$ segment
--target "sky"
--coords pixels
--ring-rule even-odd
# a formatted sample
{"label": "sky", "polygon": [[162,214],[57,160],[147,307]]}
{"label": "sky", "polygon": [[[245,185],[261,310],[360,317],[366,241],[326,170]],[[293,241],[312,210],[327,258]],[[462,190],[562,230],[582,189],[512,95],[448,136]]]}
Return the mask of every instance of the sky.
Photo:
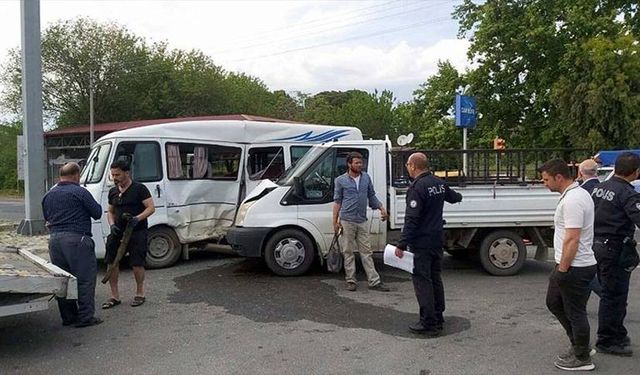
{"label": "sky", "polygon": [[[436,71],[438,60],[448,60],[457,68],[463,70],[469,65],[466,56],[469,42],[457,38],[457,22],[450,17],[453,9],[462,0],[347,0],[317,1],[307,0],[269,1],[158,0],[154,1],[132,0],[75,1],[41,0],[41,31],[55,21],[83,17],[118,23],[149,42],[165,41],[173,48],[201,50],[227,71],[243,72],[259,78],[271,89],[314,94],[326,90],[392,90],[398,102],[411,100],[413,91]],[[6,62],[7,50],[20,45],[20,0],[0,0],[0,62]]]}

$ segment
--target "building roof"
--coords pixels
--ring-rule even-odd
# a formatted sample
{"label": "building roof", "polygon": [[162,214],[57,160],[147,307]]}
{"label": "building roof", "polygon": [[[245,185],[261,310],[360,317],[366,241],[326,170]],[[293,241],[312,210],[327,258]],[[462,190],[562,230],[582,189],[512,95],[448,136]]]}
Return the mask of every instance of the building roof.
{"label": "building roof", "polygon": [[[178,122],[195,121],[218,120],[242,120],[266,122],[297,123],[301,122],[284,120],[266,117],[242,114],[231,114],[229,115],[221,115],[207,116],[189,117],[164,119],[141,120],[122,122],[95,124],[94,129],[94,133],[109,133],[121,130],[152,125]],[[84,126],[71,127],[53,130],[45,133],[45,137],[71,135],[90,134],[90,129],[89,125],[82,125]]]}

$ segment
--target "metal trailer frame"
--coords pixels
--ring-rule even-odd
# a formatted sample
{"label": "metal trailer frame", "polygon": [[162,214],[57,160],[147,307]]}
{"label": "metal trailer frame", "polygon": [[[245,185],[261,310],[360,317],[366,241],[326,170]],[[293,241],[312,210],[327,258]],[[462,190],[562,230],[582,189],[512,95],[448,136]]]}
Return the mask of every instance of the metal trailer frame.
{"label": "metal trailer frame", "polygon": [[77,299],[77,278],[46,260],[39,257],[27,250],[9,247],[0,249],[0,253],[14,254],[25,260],[37,270],[45,271],[41,273],[30,273],[24,270],[20,272],[7,272],[0,267],[0,305],[0,317],[43,310],[48,309],[50,300],[55,296],[71,299]]}

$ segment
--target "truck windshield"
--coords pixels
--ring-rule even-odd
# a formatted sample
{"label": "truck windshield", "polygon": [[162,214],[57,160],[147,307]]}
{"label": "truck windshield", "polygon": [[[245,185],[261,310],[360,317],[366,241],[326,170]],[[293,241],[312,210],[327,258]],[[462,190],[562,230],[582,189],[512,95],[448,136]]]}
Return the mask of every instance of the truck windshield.
{"label": "truck windshield", "polygon": [[299,176],[306,170],[307,170],[314,161],[329,148],[321,146],[314,146],[301,158],[298,160],[296,164],[291,165],[285,172],[283,176],[277,181],[277,184],[282,185],[288,186],[293,184],[294,177]]}
{"label": "truck windshield", "polygon": [[111,147],[111,143],[105,143],[94,148],[91,152],[86,164],[82,170],[80,182],[86,185],[88,183],[96,183],[100,182],[105,170]]}

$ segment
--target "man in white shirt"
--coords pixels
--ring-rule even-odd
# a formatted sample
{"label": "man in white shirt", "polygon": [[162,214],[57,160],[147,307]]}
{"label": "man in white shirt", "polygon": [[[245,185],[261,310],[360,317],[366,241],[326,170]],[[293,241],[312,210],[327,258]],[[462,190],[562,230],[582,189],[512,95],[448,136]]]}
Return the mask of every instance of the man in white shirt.
{"label": "man in white shirt", "polygon": [[547,307],[554,314],[566,331],[572,346],[567,353],[559,355],[554,364],[557,368],[564,370],[593,370],[595,367],[590,357],[590,327],[586,311],[586,307],[590,293],[590,284],[596,272],[596,260],[592,249],[593,239],[594,205],[589,193],[573,181],[567,162],[559,159],[549,161],[539,168],[544,183],[550,190],[561,194],[554,216],[554,245],[556,266],[550,277],[546,300]]}

